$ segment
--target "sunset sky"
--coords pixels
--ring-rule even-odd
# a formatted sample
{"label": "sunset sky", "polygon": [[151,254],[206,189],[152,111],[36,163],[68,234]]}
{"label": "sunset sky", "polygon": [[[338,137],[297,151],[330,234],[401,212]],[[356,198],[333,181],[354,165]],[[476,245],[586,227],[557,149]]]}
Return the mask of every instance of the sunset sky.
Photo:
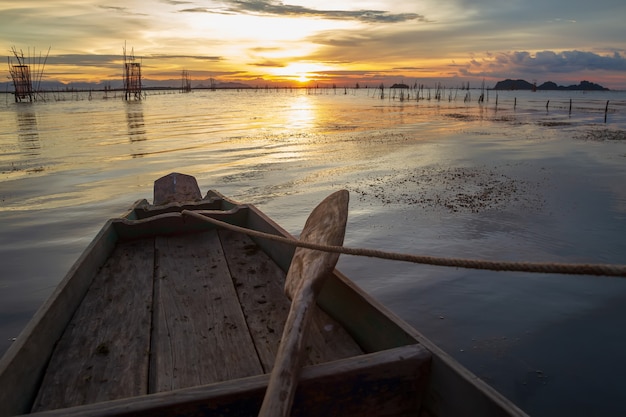
{"label": "sunset sky", "polygon": [[121,83],[123,45],[141,62],[145,85],[149,80],[180,79],[182,70],[188,70],[192,79],[243,82],[254,85],[285,81],[295,85],[309,83],[344,86],[400,82],[429,84],[440,81],[449,86],[485,81],[489,85],[506,78],[569,85],[588,80],[613,89],[626,89],[626,0],[430,0],[412,1],[380,0],[307,1],[303,0],[150,0],[99,1],[91,0],[1,0],[0,5],[0,43],[9,57],[13,46],[31,57],[31,64],[40,62],[50,50],[44,71],[45,79],[67,83],[108,81],[114,86]]}

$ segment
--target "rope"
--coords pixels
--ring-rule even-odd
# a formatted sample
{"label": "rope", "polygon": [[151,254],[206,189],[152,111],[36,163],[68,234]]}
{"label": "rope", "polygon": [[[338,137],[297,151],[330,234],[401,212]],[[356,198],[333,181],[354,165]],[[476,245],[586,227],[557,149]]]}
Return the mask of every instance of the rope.
{"label": "rope", "polygon": [[212,224],[222,228],[260,238],[267,239],[298,247],[321,251],[399,261],[422,264],[451,267],[500,271],[514,271],[540,273],[605,276],[622,277],[626,278],[626,265],[612,264],[579,264],[497,261],[439,257],[388,252],[373,249],[353,248],[342,246],[331,246],[318,244],[266,233],[234,225],[187,210],[183,210],[182,214],[187,215]]}

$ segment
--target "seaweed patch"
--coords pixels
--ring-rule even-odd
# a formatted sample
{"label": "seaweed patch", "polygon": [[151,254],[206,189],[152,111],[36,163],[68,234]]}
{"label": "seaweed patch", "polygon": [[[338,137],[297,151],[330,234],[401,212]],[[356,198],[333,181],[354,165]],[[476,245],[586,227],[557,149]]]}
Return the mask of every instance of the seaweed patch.
{"label": "seaweed patch", "polygon": [[375,200],[385,205],[397,204],[418,206],[423,209],[446,210],[452,212],[470,212],[477,213],[493,209],[502,209],[515,205],[521,205],[526,208],[538,209],[544,206],[545,202],[537,193],[537,184],[532,181],[515,178],[503,172],[497,167],[452,167],[432,166],[402,171],[366,179],[367,184],[350,187],[361,201]]}

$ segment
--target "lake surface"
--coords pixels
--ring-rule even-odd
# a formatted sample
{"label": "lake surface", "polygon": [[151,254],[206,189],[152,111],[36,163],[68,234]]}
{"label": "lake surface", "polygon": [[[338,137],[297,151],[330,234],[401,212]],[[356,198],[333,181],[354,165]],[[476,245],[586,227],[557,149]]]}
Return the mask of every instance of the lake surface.
{"label": "lake surface", "polygon": [[[172,171],[195,175],[203,192],[213,188],[238,201],[253,203],[294,235],[298,235],[310,210],[330,192],[343,188],[350,190],[351,202],[345,245],[435,256],[518,261],[611,263],[626,264],[626,92],[488,92],[485,102],[477,103],[481,91],[446,90],[440,100],[416,99],[416,92],[361,90],[260,90],[198,91],[188,94],[152,92],[141,102],[126,102],[110,93],[49,93],[45,101],[15,104],[12,95],[0,96],[0,353],[4,352],[108,218],[122,214],[135,200],[152,197],[153,180]],[[358,284],[533,416],[625,415],[626,369],[626,280],[616,278],[481,271],[418,265],[341,255],[338,267]]]}

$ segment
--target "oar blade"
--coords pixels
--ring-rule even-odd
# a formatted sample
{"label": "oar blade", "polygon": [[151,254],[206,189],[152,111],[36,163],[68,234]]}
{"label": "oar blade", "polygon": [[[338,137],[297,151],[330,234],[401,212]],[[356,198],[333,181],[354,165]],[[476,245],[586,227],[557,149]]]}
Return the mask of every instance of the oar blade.
{"label": "oar blade", "polygon": [[[348,190],[340,190],[326,197],[310,214],[300,235],[299,240],[306,242],[334,246],[343,246],[348,214],[349,194]],[[304,281],[310,280],[316,293],[320,290],[326,276],[334,269],[339,257],[339,253],[324,252],[298,247],[295,251],[290,268],[287,275],[285,285],[285,293],[292,299]]]}

